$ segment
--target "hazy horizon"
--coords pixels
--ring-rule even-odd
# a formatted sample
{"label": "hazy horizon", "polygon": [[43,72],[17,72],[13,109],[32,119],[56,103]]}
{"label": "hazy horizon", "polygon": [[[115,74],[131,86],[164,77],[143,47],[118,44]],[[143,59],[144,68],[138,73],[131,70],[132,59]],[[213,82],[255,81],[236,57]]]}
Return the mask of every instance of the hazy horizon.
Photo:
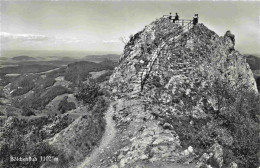
{"label": "hazy horizon", "polygon": [[108,52],[98,51],[83,51],[71,50],[67,51],[61,50],[3,50],[1,54],[2,57],[10,58],[12,57],[21,56],[40,57],[48,57],[52,56],[61,57],[73,57],[77,58],[84,57],[90,55],[106,55],[111,54],[118,55],[122,54],[121,52],[113,51]]}
{"label": "hazy horizon", "polygon": [[[40,57],[49,57],[53,56],[58,57],[63,57],[80,58],[91,55],[107,55],[111,54],[116,55],[120,55],[123,53],[115,51],[114,52],[92,51],[80,51],[72,50],[68,51],[56,50],[4,50],[6,51],[2,51],[1,56],[3,57],[10,58],[20,56]],[[256,53],[242,53],[240,54],[253,55],[257,57],[260,58],[260,54]]]}
{"label": "hazy horizon", "polygon": [[101,53],[105,54],[114,53],[123,53],[124,44],[118,39],[121,37],[129,37],[129,35],[134,34],[141,30],[148,24],[165,14],[179,12],[180,18],[191,19],[195,13],[199,13],[199,22],[203,24],[221,36],[228,30],[235,34],[236,38],[236,49],[243,54],[253,54],[260,55],[260,9],[260,2],[244,2],[238,1],[234,2],[228,1],[209,1],[176,1],[172,2],[168,1],[89,1],[47,1],[25,2],[5,1],[1,2],[1,53],[2,57],[8,51],[29,51],[33,53],[33,51],[52,51],[96,53]]}

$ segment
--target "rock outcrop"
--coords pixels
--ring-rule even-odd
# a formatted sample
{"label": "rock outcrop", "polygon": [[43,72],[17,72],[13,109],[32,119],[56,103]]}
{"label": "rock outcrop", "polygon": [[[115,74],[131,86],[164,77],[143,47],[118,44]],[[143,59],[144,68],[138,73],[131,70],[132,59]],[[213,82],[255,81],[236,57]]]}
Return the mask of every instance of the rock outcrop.
{"label": "rock outcrop", "polygon": [[[128,144],[126,145],[114,156],[116,161],[110,164],[111,167],[153,167],[147,165],[165,165],[176,166],[176,164],[185,164],[191,167],[210,166],[223,167],[223,150],[222,145],[231,145],[233,141],[230,131],[208,119],[209,111],[217,112],[222,111],[226,108],[220,105],[219,96],[216,92],[215,87],[218,82],[225,84],[225,87],[235,89],[244,88],[251,92],[257,93],[256,83],[245,57],[235,50],[235,37],[229,31],[222,38],[202,24],[198,24],[190,29],[185,29],[181,25],[172,23],[166,18],[160,18],[155,21],[133,36],[124,48],[124,52],[120,59],[118,67],[114,71],[110,79],[110,87],[114,98],[117,103],[114,113],[114,118],[117,124],[118,129],[121,129],[128,133],[130,139]],[[211,139],[209,143],[205,143],[204,150],[195,145],[198,142],[191,142],[190,137],[194,137],[193,134],[198,134],[197,139],[204,137],[205,130],[213,129],[217,136]],[[230,163],[231,167],[235,167],[236,163]]]}

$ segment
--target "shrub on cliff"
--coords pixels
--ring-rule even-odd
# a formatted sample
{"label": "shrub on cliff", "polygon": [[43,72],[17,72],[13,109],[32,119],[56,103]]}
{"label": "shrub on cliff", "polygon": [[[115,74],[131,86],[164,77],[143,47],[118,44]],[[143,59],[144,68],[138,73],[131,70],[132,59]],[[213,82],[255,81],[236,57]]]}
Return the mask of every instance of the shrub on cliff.
{"label": "shrub on cliff", "polygon": [[24,116],[35,116],[35,113],[29,108],[25,106],[23,108],[22,106],[22,111],[21,115]]}
{"label": "shrub on cliff", "polygon": [[[205,112],[208,114],[206,118],[194,118],[191,116],[184,116],[180,117],[172,116],[164,120],[162,124],[170,123],[179,136],[183,147],[186,148],[190,145],[194,147],[199,155],[201,155],[217,141],[217,142],[223,146],[224,150],[224,163],[223,167],[227,167],[233,160],[237,163],[239,167],[243,167],[247,168],[256,167],[259,165],[258,155],[257,154],[260,149],[260,140],[259,136],[260,130],[259,126],[260,108],[260,97],[254,92],[249,91],[246,86],[238,86],[231,88],[227,82],[219,80],[216,80],[211,89],[212,96],[214,95],[217,102],[216,105],[217,109],[213,109],[211,105],[204,101]],[[204,93],[199,93],[202,98]]]}
{"label": "shrub on cliff", "polygon": [[[41,166],[46,161],[40,161],[41,157],[50,156],[58,158],[58,162],[54,162],[57,167],[67,167],[68,160],[61,151],[59,151],[48,144],[44,142],[44,140],[50,138],[68,126],[72,122],[66,116],[61,118],[54,117],[48,116],[50,117],[43,117],[28,119],[19,119],[15,117],[11,118],[8,118],[5,122],[3,130],[0,152],[0,167],[20,167],[37,168]],[[33,162],[33,161],[29,162],[25,161],[26,162],[18,161],[11,161],[10,158],[11,156],[16,157],[26,158],[31,157],[37,158],[37,161]],[[52,125],[53,130],[51,134],[46,131],[45,126],[49,126],[47,125]]]}
{"label": "shrub on cliff", "polygon": [[79,86],[79,90],[75,95],[75,96],[79,101],[83,101],[83,104],[88,105],[91,107],[93,106],[96,101],[98,97],[98,96],[102,95],[101,90],[100,92],[100,88],[95,82],[91,81],[87,84],[83,84]]}
{"label": "shrub on cliff", "polygon": [[60,102],[58,106],[58,109],[62,114],[73,109],[76,109],[76,107],[75,103],[71,102],[69,102],[67,101],[68,97],[69,96],[65,96]]}

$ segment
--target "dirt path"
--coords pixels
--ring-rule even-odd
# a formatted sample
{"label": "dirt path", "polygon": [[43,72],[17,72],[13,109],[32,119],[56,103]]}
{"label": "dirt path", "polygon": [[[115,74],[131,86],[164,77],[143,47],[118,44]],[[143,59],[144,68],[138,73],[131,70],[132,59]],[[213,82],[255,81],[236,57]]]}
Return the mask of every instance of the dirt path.
{"label": "dirt path", "polygon": [[106,127],[105,132],[100,143],[98,147],[94,149],[92,153],[77,167],[80,168],[91,168],[100,158],[99,156],[107,149],[109,148],[109,144],[111,143],[114,138],[116,134],[115,123],[112,118],[114,109],[113,108],[114,103],[111,103],[106,113],[105,117],[106,123]]}

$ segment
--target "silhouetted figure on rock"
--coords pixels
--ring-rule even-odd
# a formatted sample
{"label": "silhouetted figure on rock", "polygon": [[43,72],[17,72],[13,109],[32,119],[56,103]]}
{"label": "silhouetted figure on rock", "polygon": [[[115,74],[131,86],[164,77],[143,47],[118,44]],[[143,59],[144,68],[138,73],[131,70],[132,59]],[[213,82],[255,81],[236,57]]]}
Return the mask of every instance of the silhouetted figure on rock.
{"label": "silhouetted figure on rock", "polygon": [[174,24],[176,20],[177,22],[179,19],[178,12],[177,14],[176,12],[175,17],[173,21]]}
{"label": "silhouetted figure on rock", "polygon": [[171,22],[172,18],[171,12],[170,11],[169,19]]}
{"label": "silhouetted figure on rock", "polygon": [[171,22],[175,23],[175,19],[173,19],[173,17],[170,12],[169,18],[170,22]]}
{"label": "silhouetted figure on rock", "polygon": [[193,25],[196,25],[198,22],[198,14],[195,14],[194,18],[193,16]]}

